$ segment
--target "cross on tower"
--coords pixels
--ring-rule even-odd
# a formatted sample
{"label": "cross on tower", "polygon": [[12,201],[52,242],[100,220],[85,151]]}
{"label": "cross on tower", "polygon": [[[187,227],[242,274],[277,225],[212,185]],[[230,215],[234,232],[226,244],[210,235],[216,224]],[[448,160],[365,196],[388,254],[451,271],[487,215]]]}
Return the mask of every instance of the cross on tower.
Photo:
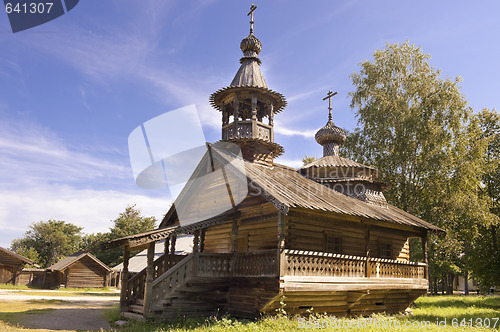
{"label": "cross on tower", "polygon": [[332,111],[331,98],[337,94],[337,92],[334,92],[334,93],[330,90],[325,98],[322,99],[324,100],[329,99],[329,108],[328,106],[329,112],[329,119],[331,122],[332,118]]}
{"label": "cross on tower", "polygon": [[254,12],[256,8],[257,10],[257,6],[256,6],[253,4],[252,3],[250,10],[250,11],[247,15],[247,16],[251,16],[250,23],[250,32],[252,35],[254,28],[253,30],[254,24]]}

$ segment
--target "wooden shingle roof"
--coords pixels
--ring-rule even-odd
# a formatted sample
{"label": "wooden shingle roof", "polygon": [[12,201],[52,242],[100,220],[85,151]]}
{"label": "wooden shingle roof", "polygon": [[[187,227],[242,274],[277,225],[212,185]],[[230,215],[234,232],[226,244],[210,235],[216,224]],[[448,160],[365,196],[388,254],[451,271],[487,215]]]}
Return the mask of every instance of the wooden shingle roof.
{"label": "wooden shingle roof", "polygon": [[50,266],[47,270],[54,271],[62,271],[64,270],[76,262],[85,257],[88,257],[93,260],[99,265],[109,272],[111,272],[111,269],[94,256],[92,254],[85,252],[77,252],[69,256]]}
{"label": "wooden shingle roof", "polygon": [[307,169],[313,167],[351,167],[362,168],[366,169],[375,170],[375,168],[370,167],[345,158],[341,157],[337,155],[330,156],[326,156],[316,160],[300,168],[303,169]]}
{"label": "wooden shingle roof", "polygon": [[305,177],[292,168],[274,164],[273,168],[241,160],[237,163],[233,162],[236,157],[219,152],[221,151],[213,148],[215,157],[231,168],[230,165],[240,165],[232,170],[237,173],[241,173],[243,162],[246,179],[251,182],[250,187],[257,187],[261,189],[260,193],[286,215],[290,208],[303,208],[307,209],[332,212],[357,217],[421,228],[443,233],[442,229],[406,212],[392,205],[380,206],[366,203],[360,200],[345,195]]}
{"label": "wooden shingle roof", "polygon": [[34,265],[35,263],[31,260],[14,252],[4,248],[0,247],[0,264],[9,265],[20,265],[27,264]]}

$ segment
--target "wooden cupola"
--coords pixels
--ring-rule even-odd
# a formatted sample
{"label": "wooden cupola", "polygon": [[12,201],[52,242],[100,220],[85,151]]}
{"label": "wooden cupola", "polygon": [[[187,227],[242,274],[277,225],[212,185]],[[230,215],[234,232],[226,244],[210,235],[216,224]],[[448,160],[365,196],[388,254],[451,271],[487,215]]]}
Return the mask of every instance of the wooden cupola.
{"label": "wooden cupola", "polygon": [[306,177],[344,194],[351,197],[356,198],[370,204],[382,206],[387,206],[387,202],[383,193],[385,183],[376,180],[378,173],[377,169],[364,165],[342,157],[339,154],[339,148],[343,144],[347,137],[347,132],[333,123],[331,98],[338,93],[329,91],[327,95],[323,100],[329,99],[329,112],[328,121],[325,126],[319,129],[315,135],[315,139],[323,148],[323,157],[306,165],[299,170],[299,173]]}
{"label": "wooden cupola", "polygon": [[[287,103],[285,97],[281,94],[269,89],[260,69],[261,61],[258,57],[262,48],[262,44],[254,34],[253,27],[254,23],[253,16],[256,6],[252,6],[248,14],[251,18],[250,23],[250,34],[242,40],[240,46],[244,56],[239,60],[241,65],[230,85],[217,91],[210,96],[210,103],[216,109],[222,112],[222,140],[234,142],[240,146],[244,160],[267,165],[272,165],[274,158],[284,153],[283,147],[274,142],[274,115],[280,112],[285,108]],[[267,118],[267,123],[263,122]]]}

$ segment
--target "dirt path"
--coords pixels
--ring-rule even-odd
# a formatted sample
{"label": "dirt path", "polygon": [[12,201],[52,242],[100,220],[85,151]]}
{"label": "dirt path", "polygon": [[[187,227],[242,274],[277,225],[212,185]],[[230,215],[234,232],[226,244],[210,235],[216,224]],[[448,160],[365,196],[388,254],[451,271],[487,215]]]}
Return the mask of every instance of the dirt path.
{"label": "dirt path", "polygon": [[110,328],[109,322],[103,316],[104,311],[113,307],[108,305],[108,307],[92,308],[85,307],[75,308],[69,308],[65,309],[61,308],[57,308],[51,311],[39,313],[30,313],[22,314],[17,317],[19,324],[26,328],[31,329],[64,330],[79,330],[90,331]]}
{"label": "dirt path", "polygon": [[118,294],[113,296],[87,296],[71,293],[65,294],[61,291],[50,293],[43,291],[38,292],[31,290],[25,292],[21,291],[11,292],[13,291],[0,290],[0,312],[12,312],[14,315],[10,321],[18,324],[28,329],[45,329],[49,331],[72,331],[76,330],[91,331],[110,328],[108,321],[103,315],[106,310],[110,310],[119,302],[119,298]]}

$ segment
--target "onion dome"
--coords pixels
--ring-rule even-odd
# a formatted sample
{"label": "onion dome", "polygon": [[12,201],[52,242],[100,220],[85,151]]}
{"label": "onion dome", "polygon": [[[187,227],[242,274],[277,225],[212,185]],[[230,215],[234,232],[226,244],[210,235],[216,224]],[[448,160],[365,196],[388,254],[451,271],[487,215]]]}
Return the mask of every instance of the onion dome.
{"label": "onion dome", "polygon": [[246,37],[242,40],[240,44],[240,48],[243,52],[244,56],[240,61],[241,64],[243,62],[245,58],[256,58],[259,63],[260,65],[260,59],[258,59],[257,57],[260,53],[262,49],[262,44],[259,39],[255,37],[253,33],[250,33],[250,35]]}
{"label": "onion dome", "polygon": [[329,120],[325,126],[318,130],[319,131],[315,134],[315,138],[318,143],[323,146],[329,143],[335,143],[338,145],[340,145],[346,140],[347,134],[345,130],[335,125],[332,120]]}
{"label": "onion dome", "polygon": [[339,152],[339,146],[347,139],[347,134],[345,130],[337,126],[333,123],[332,116],[331,98],[338,93],[337,92],[333,93],[332,91],[329,91],[327,96],[323,100],[329,99],[329,118],[327,124],[323,127],[315,134],[315,138],[318,143],[323,146],[323,157],[330,156],[337,156]]}

